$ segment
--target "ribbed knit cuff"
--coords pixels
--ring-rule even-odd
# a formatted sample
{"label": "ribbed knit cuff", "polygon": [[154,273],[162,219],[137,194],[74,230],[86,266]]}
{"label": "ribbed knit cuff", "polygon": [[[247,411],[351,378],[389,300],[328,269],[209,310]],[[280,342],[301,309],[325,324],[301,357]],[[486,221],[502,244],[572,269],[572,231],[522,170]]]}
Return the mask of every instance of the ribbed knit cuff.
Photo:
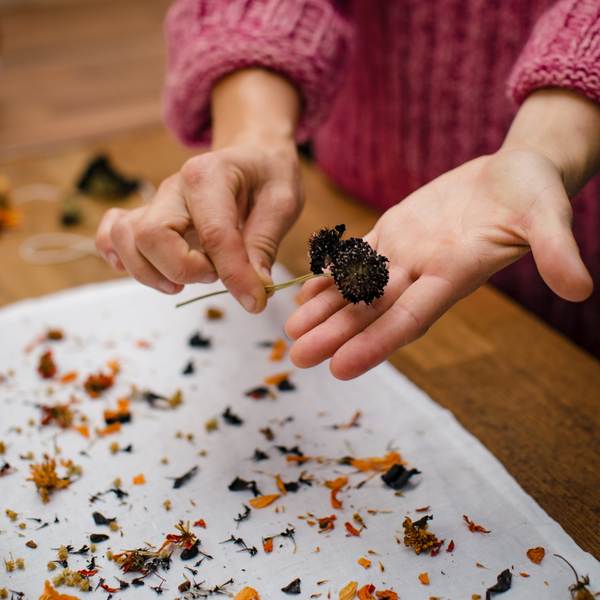
{"label": "ribbed knit cuff", "polygon": [[600,103],[600,6],[597,0],[562,0],[540,18],[528,42],[516,63],[508,81],[508,94],[519,106],[531,92],[541,88],[558,87],[575,91],[585,95],[595,101]]}
{"label": "ribbed knit cuff", "polygon": [[350,49],[351,30],[345,19],[326,0],[264,0],[260,2],[249,0],[180,0],[169,12],[166,29],[169,46],[169,68],[163,98],[164,120],[182,143],[192,146],[209,144],[211,137],[211,90],[219,79],[237,70],[253,67],[262,67],[279,73],[295,85],[302,95],[303,109],[296,133],[296,141],[301,142],[309,138],[326,116],[333,96],[338,89]]}

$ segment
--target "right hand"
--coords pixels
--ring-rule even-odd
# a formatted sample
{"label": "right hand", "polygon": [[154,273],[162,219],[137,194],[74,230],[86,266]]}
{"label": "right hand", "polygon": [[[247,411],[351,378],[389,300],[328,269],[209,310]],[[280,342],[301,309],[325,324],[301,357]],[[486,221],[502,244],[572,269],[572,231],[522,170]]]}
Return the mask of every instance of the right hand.
{"label": "right hand", "polygon": [[298,217],[305,201],[295,145],[291,139],[277,144],[243,142],[199,155],[187,161],[179,172],[164,181],[149,204],[130,211],[114,208],[105,214],[96,234],[96,246],[102,257],[117,270],[126,270],[141,283],[170,294],[179,293],[187,283],[212,282],[220,278],[225,286],[247,311],[257,313],[264,309],[267,297],[264,286],[272,283],[270,274],[280,241]]}

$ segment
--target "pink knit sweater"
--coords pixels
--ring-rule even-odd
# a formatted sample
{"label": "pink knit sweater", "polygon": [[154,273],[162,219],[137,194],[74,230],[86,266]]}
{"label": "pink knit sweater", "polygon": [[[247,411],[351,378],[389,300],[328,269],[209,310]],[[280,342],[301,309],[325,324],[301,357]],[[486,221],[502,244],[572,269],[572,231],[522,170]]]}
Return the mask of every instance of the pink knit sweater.
{"label": "pink knit sweater", "polygon": [[[531,91],[545,86],[570,88],[600,102],[600,0],[326,0],[178,0],[169,11],[166,26],[169,49],[169,68],[164,96],[165,121],[185,145],[204,145],[210,141],[210,91],[215,81],[234,70],[257,65],[277,71],[294,82],[302,94],[304,107],[297,133],[298,142],[312,138],[318,163],[334,181],[370,205],[385,210],[433,178],[477,156],[498,150],[518,106]],[[493,283],[600,357],[600,290],[585,302],[577,305],[560,300],[545,286],[530,255],[493,277]],[[596,285],[600,289],[600,181],[597,177],[573,200],[575,234]]]}

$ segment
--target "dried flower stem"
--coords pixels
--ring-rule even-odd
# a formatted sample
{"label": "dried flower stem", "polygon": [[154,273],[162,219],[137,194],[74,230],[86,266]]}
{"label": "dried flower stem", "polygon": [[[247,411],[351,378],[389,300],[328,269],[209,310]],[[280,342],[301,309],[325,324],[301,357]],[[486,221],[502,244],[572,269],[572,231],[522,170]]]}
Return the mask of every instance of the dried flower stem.
{"label": "dried flower stem", "polygon": [[[278,284],[269,285],[264,287],[266,293],[269,294],[288,287],[305,282],[313,278],[325,276],[331,278],[333,277],[328,273],[320,273],[318,274],[310,273],[292,280]],[[200,300],[210,297],[230,292],[227,290],[219,290],[221,291],[214,292],[180,303],[176,305],[177,308],[191,303]]]}

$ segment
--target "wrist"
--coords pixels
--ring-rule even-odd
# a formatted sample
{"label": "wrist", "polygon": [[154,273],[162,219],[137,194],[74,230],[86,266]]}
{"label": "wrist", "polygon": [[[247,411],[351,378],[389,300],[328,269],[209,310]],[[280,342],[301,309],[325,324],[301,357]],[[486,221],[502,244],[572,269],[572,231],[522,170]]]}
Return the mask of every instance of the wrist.
{"label": "wrist", "polygon": [[300,97],[298,91],[288,80],[277,74],[259,68],[237,71],[218,82],[212,90],[213,150],[233,145],[248,144],[277,147],[285,147],[295,145],[294,134],[300,111]]}
{"label": "wrist", "polygon": [[533,93],[528,97],[519,110],[500,150],[514,150],[518,149],[538,152],[552,161],[561,177],[569,197],[573,197],[600,168],[600,105],[580,94],[562,89],[544,89]]}

